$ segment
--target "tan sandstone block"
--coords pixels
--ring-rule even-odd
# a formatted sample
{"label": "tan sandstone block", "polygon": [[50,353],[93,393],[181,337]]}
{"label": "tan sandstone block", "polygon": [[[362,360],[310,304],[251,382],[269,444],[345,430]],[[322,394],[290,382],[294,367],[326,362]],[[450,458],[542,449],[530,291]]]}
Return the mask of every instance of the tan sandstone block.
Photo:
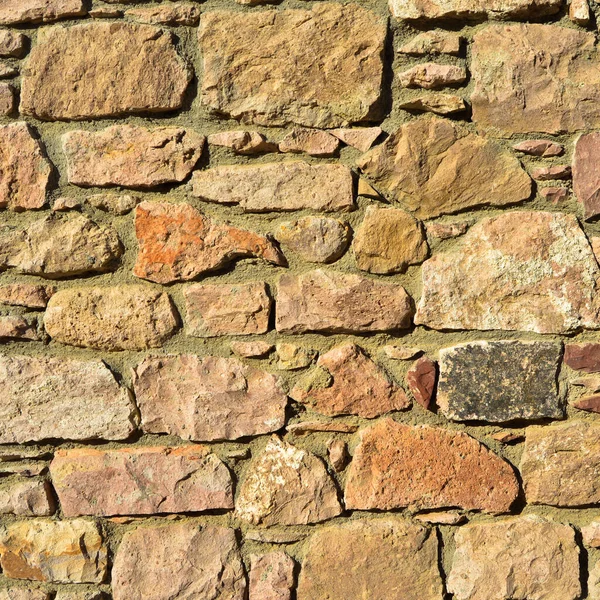
{"label": "tan sandstone block", "polygon": [[63,18],[83,15],[87,12],[83,0],[3,0],[0,6],[0,24],[5,25],[10,25],[24,23],[35,23],[52,21]]}

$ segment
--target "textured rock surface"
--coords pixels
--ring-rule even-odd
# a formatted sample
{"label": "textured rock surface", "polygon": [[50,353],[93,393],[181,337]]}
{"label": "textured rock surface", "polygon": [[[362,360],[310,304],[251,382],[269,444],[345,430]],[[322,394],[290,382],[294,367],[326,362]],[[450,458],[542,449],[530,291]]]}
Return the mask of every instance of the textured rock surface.
{"label": "textured rock surface", "polygon": [[353,147],[365,152],[370,149],[373,144],[382,133],[382,128],[375,126],[377,127],[345,128],[340,128],[329,131],[330,133],[339,139],[345,144]]}
{"label": "textured rock surface", "polygon": [[550,140],[538,139],[533,140],[527,140],[513,145],[514,149],[525,154],[541,157],[552,157],[561,155],[564,151],[564,147],[562,145]]}
{"label": "textured rock surface", "polygon": [[82,15],[86,13],[83,0],[4,0],[0,6],[0,24],[5,25],[24,23],[53,21],[57,19]]}
{"label": "textured rock surface", "polygon": [[475,34],[472,49],[471,73],[475,85],[471,98],[474,121],[481,127],[492,127],[507,133],[543,132],[548,133],[568,132],[600,127],[600,113],[597,100],[600,96],[600,84],[596,75],[598,62],[594,34],[554,25],[530,24],[491,25]]}
{"label": "textured rock surface", "polygon": [[434,63],[425,63],[414,66],[405,71],[398,74],[398,80],[401,86],[409,88],[413,88],[436,89],[444,87],[457,85],[465,82],[467,78],[466,68],[453,65],[445,65]]}
{"label": "textured rock surface", "polygon": [[11,339],[34,340],[39,340],[40,338],[37,328],[37,320],[15,315],[10,315],[6,316],[0,316],[0,340]]}
{"label": "textured rock surface", "polygon": [[[88,117],[116,116],[133,113],[172,111],[182,106],[184,93],[192,75],[186,64],[176,52],[171,34],[155,27],[122,22],[102,23],[97,22],[69,27],[58,26],[45,30],[32,50],[23,73],[20,112],[42,119],[84,119]],[[146,67],[152,63],[152,70]]]}
{"label": "textured rock surface", "polygon": [[372,600],[386,600],[395,596],[407,600],[441,600],[444,596],[437,560],[438,544],[435,535],[423,526],[395,518],[382,518],[331,525],[316,532],[310,538],[299,581],[298,600],[311,600],[324,597],[330,600],[361,600],[367,597]]}
{"label": "textured rock surface", "polygon": [[600,271],[588,241],[574,216],[560,213],[514,211],[495,217],[482,219],[470,229],[453,251],[439,253],[423,264],[423,291],[414,321],[435,329],[523,330],[544,333],[565,333],[581,327],[596,328],[600,326],[596,293]]}
{"label": "textured rock surface", "polygon": [[339,515],[342,511],[337,495],[337,490],[322,461],[311,453],[291,445],[273,435],[261,454],[254,459],[241,483],[236,501],[236,515],[242,520],[252,524],[271,525],[296,525],[321,522]]}
{"label": "textured rock surface", "polygon": [[404,272],[409,265],[419,264],[427,258],[428,248],[422,226],[409,214],[401,209],[391,208],[381,208],[374,206],[368,206],[362,224],[356,231],[353,242],[353,248],[358,268],[372,273],[385,274]]}
{"label": "textured rock surface", "polygon": [[184,295],[186,306],[186,330],[189,335],[200,337],[212,337],[222,335],[246,335],[267,333],[269,327],[269,323],[272,301],[268,293],[267,287],[264,282],[251,282],[242,284],[193,285],[185,288]]}
{"label": "textured rock surface", "polygon": [[23,230],[7,226],[0,226],[0,270],[12,268],[21,273],[34,274],[49,278],[57,278],[93,272],[107,271],[115,268],[122,253],[122,248],[116,232],[110,228],[99,226],[88,218],[81,215],[69,218],[61,218],[55,215],[50,215],[27,225]]}
{"label": "textured rock surface", "polygon": [[600,486],[596,475],[598,462],[600,458],[600,426],[583,421],[574,421],[550,427],[532,427],[527,430],[525,446],[520,465],[527,501],[533,504],[546,504],[554,506],[581,506],[600,503]]}
{"label": "textured rock surface", "polygon": [[1,356],[0,361],[0,387],[3,392],[0,396],[0,443],[18,443],[55,438],[82,440],[91,439],[117,440],[127,438],[133,430],[133,416],[134,408],[126,389],[119,386],[112,374],[104,364],[98,360],[87,361],[49,357]]}
{"label": "textured rock surface", "polygon": [[479,420],[490,422],[505,422],[513,420],[553,418],[560,418],[565,414],[557,387],[557,374],[561,353],[561,345],[553,342],[498,341],[494,342],[479,341],[442,349],[439,356],[440,374],[437,397],[437,404],[445,417],[456,421]]}
{"label": "textured rock surface", "polygon": [[563,356],[564,363],[572,369],[589,373],[596,373],[600,372],[600,343],[567,343],[565,345],[564,358]]}
{"label": "textured rock surface", "polygon": [[0,592],[0,600],[50,600],[50,593],[43,590],[24,587],[11,587],[7,588],[3,588]]}
{"label": "textured rock surface", "polygon": [[285,153],[304,153],[318,157],[329,157],[335,155],[339,145],[339,139],[326,131],[316,130],[305,128],[295,128],[278,143],[279,151]]}
{"label": "textured rock surface", "polygon": [[408,507],[412,510],[452,507],[495,513],[507,512],[517,496],[520,487],[511,466],[467,434],[424,426],[417,427],[399,424],[388,417],[361,431],[361,442],[355,451],[353,460],[348,469],[345,490],[345,504],[347,509],[370,510],[385,510]]}
{"label": "textured rock surface", "polygon": [[[308,381],[298,383],[289,394],[291,398],[306,405],[316,411],[331,416],[351,414],[366,418],[373,418],[388,412],[409,408],[410,403],[403,390],[355,344],[348,344],[334,348],[319,358],[316,371],[309,375]],[[319,377],[324,371],[327,376],[324,383]]]}
{"label": "textured rock surface", "polygon": [[441,54],[458,55],[460,52],[462,39],[460,35],[454,33],[437,30],[433,30],[420,33],[398,48],[398,52],[405,54],[417,55],[418,56],[430,54]]}
{"label": "textured rock surface", "polygon": [[116,555],[113,568],[113,600],[163,600],[179,598],[213,598],[217,600],[245,600],[246,584],[243,567],[234,530],[228,528],[188,522],[141,527],[125,533]]}
{"label": "textured rock surface", "polygon": [[376,120],[382,116],[380,97],[383,80],[383,51],[387,33],[384,21],[374,13],[355,4],[346,5],[325,3],[308,10],[263,11],[248,13],[213,11],[203,16],[199,34],[203,58],[202,100],[209,108],[244,121],[270,125],[283,125],[291,122],[313,127],[338,127],[354,121]]}
{"label": "textured rock surface", "polygon": [[406,384],[416,401],[427,410],[429,409],[432,401],[435,389],[437,376],[437,364],[427,357],[423,356],[413,363],[406,375]]}
{"label": "textured rock surface", "polygon": [[304,368],[310,365],[313,361],[316,355],[315,351],[310,349],[304,348],[295,344],[287,343],[279,343],[276,345],[277,357],[278,357],[277,368],[281,370],[295,370]]}
{"label": "textured rock surface", "polygon": [[20,516],[48,516],[54,514],[55,506],[50,484],[38,479],[22,478],[0,484],[0,514],[12,514]]}
{"label": "textured rock surface", "polygon": [[427,219],[443,214],[451,214],[467,208],[484,205],[501,206],[522,201],[530,197],[532,189],[531,181],[514,156],[504,150],[490,139],[471,133],[450,121],[437,118],[424,118],[404,124],[382,144],[374,148],[359,159],[358,165],[362,172],[374,181],[379,189],[420,218]]}
{"label": "textured rock surface", "polygon": [[50,297],[55,293],[56,289],[50,285],[41,285],[21,283],[0,285],[0,304],[19,306],[35,309],[45,308]]}
{"label": "textured rock surface", "polygon": [[575,194],[578,200],[583,206],[585,219],[590,219],[600,215],[600,178],[597,167],[600,148],[600,134],[595,132],[580,136],[576,143],[573,161],[573,185]]}
{"label": "textured rock surface", "polygon": [[349,242],[350,234],[350,229],[347,224],[333,218],[313,216],[306,216],[295,221],[281,223],[276,231],[275,236],[278,240],[295,252],[304,260],[314,263],[331,263],[339,259],[345,252]]}
{"label": "textured rock surface", "polygon": [[512,1],[500,0],[391,0],[390,9],[393,15],[400,19],[416,20],[427,19],[478,19],[483,17],[504,19],[508,18],[539,17],[553,14],[559,11],[563,0],[516,0]]}
{"label": "textured rock surface", "polygon": [[455,535],[456,550],[448,578],[448,590],[456,600],[509,600],[516,598],[559,600],[575,600],[581,597],[581,588],[579,580],[579,549],[576,542],[574,530],[569,526],[534,516],[527,516],[490,523],[469,524],[460,528]]}
{"label": "textured rock surface", "polygon": [[13,57],[22,58],[27,50],[29,40],[24,34],[2,29],[0,32],[0,57]]}
{"label": "textured rock surface", "polygon": [[287,399],[278,379],[266,371],[249,367],[235,359],[182,355],[146,359],[136,367],[133,380],[136,399],[142,415],[141,428],[148,433],[167,433],[187,439],[209,441],[221,439],[235,439],[246,436],[263,434],[280,429],[284,425]]}
{"label": "textured rock surface", "polygon": [[347,167],[337,164],[311,164],[299,161],[288,161],[258,165],[226,165],[204,170],[195,171],[192,178],[193,194],[204,201],[225,204],[239,204],[244,211],[251,212],[287,211],[306,209],[325,211],[348,211],[354,207],[352,173]]}
{"label": "textured rock surface", "polygon": [[257,257],[276,265],[285,265],[285,260],[279,250],[268,238],[250,231],[214,221],[201,213],[189,204],[177,204],[153,202],[143,202],[136,208],[135,227],[139,250],[133,273],[138,277],[159,283],[166,283],[194,279],[199,275],[225,267],[241,258]]}
{"label": "textured rock surface", "polygon": [[135,8],[127,10],[125,14],[145,23],[170,25],[177,26],[194,26],[198,24],[200,17],[200,8],[197,4],[193,4],[188,2],[173,2],[172,4],[152,7],[147,7]]}
{"label": "textured rock surface", "polygon": [[102,583],[107,573],[107,550],[98,526],[92,521],[85,519],[55,521],[47,519],[15,521],[0,527],[0,562],[4,573],[8,578],[25,579],[63,583]]}
{"label": "textured rock surface", "polygon": [[277,551],[262,555],[250,555],[251,567],[249,578],[249,600],[291,600],[295,581],[294,573],[295,563],[285,552]]}
{"label": "textured rock surface", "polygon": [[7,208],[17,211],[41,208],[46,202],[46,191],[49,185],[52,168],[38,139],[34,137],[32,128],[24,122],[18,122],[0,127],[0,208]]}
{"label": "textured rock surface", "polygon": [[[187,446],[176,448],[156,446],[137,448],[133,447],[108,450],[88,448],[57,451],[50,466],[50,474],[65,516],[70,517],[85,515],[107,516],[126,514],[143,514],[197,512],[213,509],[233,508],[233,485],[229,471],[221,461],[204,446]],[[112,474],[107,481],[106,473]]]}
{"label": "textured rock surface", "polygon": [[140,350],[161,346],[175,331],[178,325],[177,315],[168,295],[160,290],[140,285],[122,285],[113,287],[82,287],[62,290],[53,295],[48,304],[44,319],[45,330],[54,340],[65,344],[113,351],[124,350]]}
{"label": "textured rock surface", "polygon": [[414,110],[433,113],[440,115],[450,115],[465,111],[467,107],[463,98],[457,95],[442,93],[429,93],[408,99],[400,103],[398,107],[408,110]]}
{"label": "textured rock surface", "polygon": [[249,131],[241,130],[239,131],[227,131],[209,135],[207,139],[209,145],[220,146],[230,148],[235,154],[251,155],[278,151],[277,145],[267,141],[264,135],[255,131]]}
{"label": "textured rock surface", "polygon": [[279,333],[301,333],[309,331],[334,332],[355,332],[384,331],[409,328],[412,316],[411,300],[402,286],[395,284],[386,284],[356,275],[324,270],[314,270],[301,275],[285,274],[280,277],[277,289],[276,314],[276,328]]}
{"label": "textured rock surface", "polygon": [[95,132],[80,130],[71,131],[63,135],[63,150],[67,159],[67,175],[70,183],[81,186],[120,186],[136,188],[145,188],[173,182],[180,182],[188,176],[200,157],[205,141],[204,137],[190,130],[172,127],[148,128],[130,125],[117,125]]}

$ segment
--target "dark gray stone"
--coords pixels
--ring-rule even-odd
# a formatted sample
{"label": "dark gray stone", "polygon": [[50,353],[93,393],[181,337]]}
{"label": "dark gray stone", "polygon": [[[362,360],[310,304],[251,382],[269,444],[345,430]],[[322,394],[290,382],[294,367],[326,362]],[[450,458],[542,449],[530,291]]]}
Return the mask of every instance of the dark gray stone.
{"label": "dark gray stone", "polygon": [[564,414],[563,402],[559,395],[556,378],[561,352],[561,344],[549,342],[499,341],[477,341],[440,350],[440,375],[437,402],[440,409],[447,418],[455,421],[482,420],[492,422],[502,422],[548,418],[561,418]]}

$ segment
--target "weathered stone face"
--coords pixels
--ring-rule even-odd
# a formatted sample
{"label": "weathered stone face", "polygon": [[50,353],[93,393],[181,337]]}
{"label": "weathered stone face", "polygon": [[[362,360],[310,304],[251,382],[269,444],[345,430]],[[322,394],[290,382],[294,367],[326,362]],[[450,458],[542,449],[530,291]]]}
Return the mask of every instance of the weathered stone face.
{"label": "weathered stone face", "polygon": [[440,350],[440,376],[436,403],[447,418],[457,421],[480,420],[490,422],[503,422],[526,419],[561,418],[564,414],[563,403],[558,395],[557,374],[561,353],[561,344],[549,342],[499,341],[495,342],[479,341]]}
{"label": "weathered stone face", "polygon": [[0,600],[50,600],[50,594],[44,590],[21,587],[8,587],[10,588],[5,588],[0,591]]}
{"label": "weathered stone face", "polygon": [[594,329],[600,327],[597,291],[600,270],[588,241],[574,216],[560,213],[513,211],[494,217],[482,219],[468,231],[453,251],[439,252],[422,266],[423,292],[417,308],[415,322],[436,329],[522,330],[543,333],[566,333],[581,327]]}
{"label": "weathered stone face", "polygon": [[324,217],[309,216],[301,218],[296,221],[281,223],[275,234],[276,238],[293,251],[300,255],[303,260],[314,263],[331,263],[339,259],[345,252],[349,242],[350,232],[348,225],[336,219]]}
{"label": "weathered stone face", "polygon": [[[85,515],[106,516],[129,514],[143,514],[197,512],[213,509],[233,508],[233,483],[227,467],[204,446],[185,446],[177,448],[162,447],[122,448],[111,450],[101,450],[92,448],[61,450],[56,453],[50,467],[50,473],[65,516],[70,517]],[[107,473],[112,474],[107,481]]]}
{"label": "weathered stone face", "polygon": [[249,367],[235,359],[182,355],[146,359],[135,368],[133,381],[136,399],[142,416],[141,428],[148,433],[167,433],[187,439],[209,441],[224,439],[233,439],[276,431],[284,425],[287,399],[279,380],[268,372]]}
{"label": "weathered stone face", "polygon": [[251,568],[249,580],[249,600],[291,600],[295,581],[294,573],[295,563],[285,552],[272,552],[262,555],[251,555]]}
{"label": "weathered stone face", "polygon": [[571,132],[600,126],[598,62],[594,34],[554,25],[528,24],[491,25],[475,34],[472,47],[471,73],[475,86],[471,98],[474,120],[479,127],[491,127],[505,133],[543,132],[548,133]]}
{"label": "weathered stone face", "polygon": [[[388,412],[408,408],[410,403],[403,390],[391,380],[387,374],[362,352],[359,347],[352,343],[334,348],[319,358],[316,370],[309,375],[308,381],[298,383],[290,393],[290,397],[305,404],[318,412],[331,416],[352,414],[367,418],[373,418]],[[319,379],[326,379],[325,383]]]}
{"label": "weathered stone face", "polygon": [[214,11],[203,13],[199,35],[203,61],[202,100],[210,109],[244,121],[268,125],[283,125],[290,123],[323,128],[339,127],[354,122],[376,120],[383,116],[380,98],[383,81],[383,57],[387,28],[383,20],[374,13],[354,4],[325,3],[308,10],[295,10],[244,12]]}
{"label": "weathered stone face", "polygon": [[33,135],[32,129],[26,122],[18,122],[0,127],[0,208],[7,208],[17,211],[42,208],[46,202],[46,192],[49,184],[52,168],[46,157],[41,144]]}
{"label": "weathered stone face", "polygon": [[330,333],[384,331],[409,328],[411,322],[412,312],[411,300],[402,286],[395,284],[386,284],[356,275],[318,269],[301,275],[287,274],[280,277],[277,290],[276,311],[276,328],[279,333],[301,333],[309,331],[326,332]]}
{"label": "weathered stone face", "polygon": [[398,52],[405,54],[409,54],[419,56],[430,54],[438,54],[459,55],[463,39],[460,35],[450,32],[435,30],[431,30],[419,34],[398,48]]}
{"label": "weathered stone face", "polygon": [[395,18],[410,20],[433,19],[479,19],[483,18],[498,19],[533,17],[538,18],[558,12],[562,5],[562,0],[390,0],[390,9]]}
{"label": "weathered stone face", "polygon": [[51,215],[29,224],[23,229],[0,225],[0,270],[11,268],[21,273],[34,274],[49,278],[56,278],[94,272],[108,271],[115,268],[122,253],[122,247],[116,232],[110,228],[98,225],[83,215],[67,218]]}
{"label": "weathered stone face", "polygon": [[349,168],[338,164],[311,164],[299,161],[291,161],[256,165],[226,165],[195,171],[192,178],[193,194],[204,201],[225,204],[239,204],[242,209],[247,212],[289,211],[305,209],[324,211],[348,211],[354,208],[352,173]]}
{"label": "weathered stone face", "polygon": [[600,180],[599,171],[597,167],[600,155],[600,133],[595,132],[583,135],[576,141],[573,162],[573,185],[575,194],[578,200],[583,206],[585,219],[590,219],[600,215]]}
{"label": "weathered stone face", "polygon": [[200,7],[196,4],[185,2],[174,2],[168,5],[134,8],[126,11],[126,15],[144,23],[159,24],[177,26],[194,26],[198,24],[200,17]]}
{"label": "weathered stone face", "polygon": [[143,202],[136,208],[135,227],[139,250],[133,273],[138,277],[159,283],[167,283],[190,280],[201,274],[217,270],[235,262],[238,258],[257,257],[276,265],[285,265],[285,259],[279,250],[270,239],[247,230],[216,222],[201,213],[189,204],[176,204],[152,202]]}
{"label": "weathered stone face", "polygon": [[2,356],[0,363],[0,443],[18,443],[56,438],[79,440],[99,439],[116,440],[127,438],[134,429],[133,419],[134,407],[125,388],[120,387],[107,367],[99,360],[87,361],[46,357]]}
{"label": "weathered stone face", "polygon": [[273,436],[261,454],[251,463],[241,484],[236,502],[236,516],[249,523],[267,526],[276,525],[303,525],[323,521],[341,514],[342,509],[337,497],[337,490],[322,461],[311,453],[291,445]]}
{"label": "weathered stone face", "polygon": [[54,500],[49,483],[39,479],[20,478],[15,480],[10,480],[0,485],[0,514],[12,514],[20,516],[49,516],[53,514],[55,510],[55,505]]}
{"label": "weathered stone face", "polygon": [[456,600],[511,600],[515,598],[558,600],[575,600],[581,597],[581,588],[579,578],[579,549],[575,539],[575,532],[570,526],[550,521],[537,516],[527,516],[490,523],[474,523],[460,527],[455,535],[456,549],[448,579],[448,590]]}
{"label": "weathered stone face", "polygon": [[361,432],[361,442],[355,451],[354,458],[348,469],[345,491],[345,504],[347,509],[368,510],[386,510],[408,507],[412,510],[453,507],[496,513],[507,512],[518,494],[519,486],[511,466],[467,434],[424,426],[414,427],[397,423],[388,417]]}
{"label": "weathered stone face", "polygon": [[531,427],[527,429],[525,447],[520,466],[527,501],[532,504],[546,504],[554,506],[582,506],[600,503],[600,485],[596,474],[598,461],[600,460],[600,425],[583,421],[574,421],[550,427]]}
{"label": "weathered stone face", "polygon": [[0,528],[0,562],[4,575],[10,578],[65,583],[102,583],[107,573],[107,550],[97,524],[90,520],[82,519],[55,521],[47,519],[33,519],[8,523]]}
{"label": "weathered stone face", "polygon": [[572,369],[589,373],[596,373],[600,372],[600,344],[596,343],[565,343],[564,363]]}
{"label": "weathered stone face", "polygon": [[471,133],[448,120],[437,118],[421,118],[402,126],[383,143],[362,156],[357,163],[362,172],[374,181],[380,190],[422,219],[432,218],[444,214],[451,214],[467,208],[484,205],[503,206],[528,199],[532,191],[531,180],[514,155],[507,152],[490,139]]}
{"label": "weathered stone face", "polygon": [[45,308],[50,297],[55,293],[56,289],[50,285],[41,285],[21,283],[7,284],[0,286],[0,304],[19,306],[35,309],[40,309]]}
{"label": "weathered stone face", "polygon": [[406,375],[406,384],[416,401],[428,411],[432,402],[436,384],[437,374],[437,368],[436,363],[427,357],[423,356],[413,363]]}
{"label": "weathered stone face", "polygon": [[169,525],[140,527],[126,533],[117,551],[114,563],[112,580],[114,600],[173,600],[177,598],[210,598],[228,600],[244,600],[246,587],[244,569],[238,547],[234,530],[222,527],[197,524],[193,520]]}
{"label": "weathered stone face", "polygon": [[46,22],[68,17],[84,15],[86,11],[83,0],[4,0],[0,6],[0,25],[10,25],[23,23],[40,22]]}
{"label": "weathered stone face", "polygon": [[391,598],[401,598],[405,600],[441,600],[444,596],[437,558],[438,546],[436,535],[423,526],[395,518],[378,518],[365,521],[353,521],[320,529],[311,536],[302,567],[297,595],[298,600],[313,600],[321,597],[330,600],[387,600]]}
{"label": "weathered stone face", "polygon": [[353,242],[353,248],[358,268],[373,273],[388,274],[406,271],[408,266],[420,263],[427,258],[428,248],[421,224],[409,214],[402,210],[394,208],[381,208],[374,206],[368,206],[364,218],[355,234]]}
{"label": "weathered stone face", "polygon": [[325,131],[306,128],[295,128],[280,141],[278,145],[279,151],[285,153],[304,153],[318,157],[329,157],[334,156],[339,147],[340,141],[338,138]]}
{"label": "weathered stone face", "polygon": [[20,111],[24,114],[47,120],[64,119],[84,119],[90,117],[117,116],[134,113],[171,111],[182,107],[184,93],[191,78],[191,71],[175,50],[171,34],[155,27],[124,22],[92,23],[67,27],[58,26],[43,30],[27,61],[23,74]]}
{"label": "weathered stone face", "polygon": [[177,315],[168,295],[160,290],[140,285],[123,285],[112,287],[85,287],[64,289],[54,294],[48,303],[44,318],[44,325],[47,332],[55,341],[70,345],[113,351],[126,350],[140,350],[159,347],[173,335],[178,325]]}
{"label": "weathered stone face", "polygon": [[135,188],[146,188],[184,180],[193,169],[201,155],[206,139],[193,131],[179,128],[167,127],[149,129],[131,125],[116,125],[96,132],[74,130],[67,133],[62,137],[63,149],[67,159],[67,175],[70,183],[81,186],[121,186]]}
{"label": "weathered stone face", "polygon": [[269,321],[272,302],[264,282],[252,282],[243,284],[192,285],[184,289],[184,296],[186,304],[186,332],[190,335],[198,337],[212,337],[222,335],[249,335],[266,333],[269,328]]}

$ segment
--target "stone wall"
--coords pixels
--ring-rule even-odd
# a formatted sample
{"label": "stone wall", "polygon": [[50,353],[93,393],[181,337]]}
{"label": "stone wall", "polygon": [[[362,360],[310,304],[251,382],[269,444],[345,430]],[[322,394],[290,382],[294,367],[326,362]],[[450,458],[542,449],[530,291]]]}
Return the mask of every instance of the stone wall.
{"label": "stone wall", "polygon": [[247,0],[176,1],[0,0],[0,600],[600,600],[600,150],[600,57],[596,48],[599,7],[582,0],[403,0],[357,0],[347,3]]}

